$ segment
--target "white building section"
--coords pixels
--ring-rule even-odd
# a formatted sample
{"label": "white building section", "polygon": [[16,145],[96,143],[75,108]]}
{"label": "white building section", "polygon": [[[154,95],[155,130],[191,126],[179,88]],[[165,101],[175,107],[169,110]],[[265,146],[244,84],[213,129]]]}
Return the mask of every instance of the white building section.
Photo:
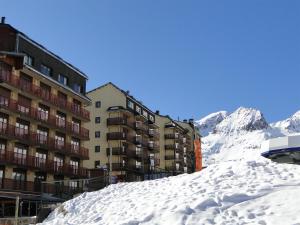
{"label": "white building section", "polygon": [[283,163],[289,163],[300,164],[300,135],[296,135],[298,136],[289,136],[276,138],[263,142],[261,147],[262,153],[261,155],[272,160],[276,162]]}

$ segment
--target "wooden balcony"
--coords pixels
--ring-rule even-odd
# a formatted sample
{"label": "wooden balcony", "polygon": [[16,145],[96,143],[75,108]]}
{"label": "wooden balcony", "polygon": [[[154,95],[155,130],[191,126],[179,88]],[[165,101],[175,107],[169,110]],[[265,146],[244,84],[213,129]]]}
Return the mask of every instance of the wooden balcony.
{"label": "wooden balcony", "polygon": [[78,126],[75,125],[70,122],[65,122],[67,121],[60,120],[55,116],[50,114],[46,114],[40,111],[36,108],[26,105],[23,103],[19,101],[17,101],[11,98],[3,97],[5,96],[0,96],[0,108],[2,108],[9,111],[10,112],[14,112],[22,115],[23,116],[33,119],[36,121],[41,122],[53,128],[63,131],[81,139],[88,140],[89,140],[89,130],[85,128]]}
{"label": "wooden balcony", "polygon": [[57,173],[68,176],[74,176],[87,177],[87,169],[82,167],[75,167],[71,165],[67,164],[60,166],[54,161],[52,160],[47,160],[34,156],[16,153],[11,149],[8,149],[3,152],[1,152],[0,157],[0,163],[5,164],[10,164],[25,168],[29,168],[52,173]]}
{"label": "wooden balcony", "polygon": [[168,133],[170,134],[165,134],[164,138],[165,136],[165,139],[179,139],[181,136],[177,133]]}
{"label": "wooden balcony", "polygon": [[[124,148],[120,147],[116,147],[112,148],[112,155],[121,155],[125,156],[126,155],[126,151],[128,151]],[[106,151],[106,155],[109,156],[110,154],[110,148],[107,148]]]}
{"label": "wooden balcony", "polygon": [[154,139],[157,140],[161,137],[160,136],[159,132],[153,129],[149,129],[148,131],[149,137]]}
{"label": "wooden balcony", "polygon": [[30,131],[16,127],[16,126],[1,122],[0,123],[0,136],[12,140],[17,140],[28,145],[39,147],[46,149],[73,156],[83,159],[88,159],[89,157],[89,151],[87,148],[75,146],[70,143],[61,143],[54,139],[47,136],[40,135]]}
{"label": "wooden balcony", "polygon": [[174,160],[175,158],[175,156],[173,155],[166,155],[165,158],[165,160]]}
{"label": "wooden balcony", "polygon": [[131,143],[134,143],[135,141],[135,136],[128,135],[126,132],[109,132],[111,133],[107,133],[107,140],[110,141],[114,140],[127,141]]}
{"label": "wooden balcony", "polygon": [[[123,171],[125,168],[123,164],[121,163],[112,163],[112,171]],[[107,168],[109,169],[110,168],[110,164],[108,162],[107,164]]]}
{"label": "wooden balcony", "polygon": [[113,118],[108,118],[107,121],[107,126],[121,125],[126,126],[132,128],[134,128],[134,126],[133,122],[128,121],[128,119],[123,117],[115,117]]}
{"label": "wooden balcony", "polygon": [[41,98],[42,99],[46,102],[51,104],[63,110],[66,110],[86,121],[90,121],[90,115],[89,111],[78,105],[73,103],[74,102],[69,102],[61,100],[58,96],[51,93],[51,94],[42,89],[41,87],[27,82],[21,81],[21,79],[17,76],[13,74],[9,71],[4,72],[2,67],[2,71],[0,74],[0,80],[5,83],[17,89],[25,92],[35,97]]}

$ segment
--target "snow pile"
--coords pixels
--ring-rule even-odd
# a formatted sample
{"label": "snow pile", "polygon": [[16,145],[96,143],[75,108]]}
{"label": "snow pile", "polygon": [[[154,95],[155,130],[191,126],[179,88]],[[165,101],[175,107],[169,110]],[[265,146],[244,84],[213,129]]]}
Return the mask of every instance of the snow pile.
{"label": "snow pile", "polygon": [[300,224],[300,199],[296,197],[300,195],[300,174],[299,167],[294,165],[279,165],[262,158],[255,161],[241,161],[237,163],[226,162],[209,166],[206,170],[189,175],[183,175],[152,181],[116,184],[97,192],[87,193],[65,203],[54,211],[43,224],[48,225],[75,224],[96,225],[170,225],[207,225],[216,224],[221,225],[236,224],[263,224],[267,225]]}
{"label": "snow pile", "polygon": [[246,224],[279,225],[285,224],[294,225],[300,225],[300,197],[300,171],[298,165],[276,164],[260,156],[260,146],[263,140],[288,134],[295,134],[300,131],[300,112],[296,114],[287,120],[272,124],[268,124],[260,111],[254,109],[240,108],[232,113],[221,112],[210,115],[199,121],[199,126],[206,135],[202,140],[204,157],[207,168],[200,172],[188,175],[183,175],[152,181],[129,183],[120,183],[106,188],[97,192],[87,193],[65,203],[54,211],[43,224],[48,225],[74,224],[91,225],[218,225],[239,225]]}
{"label": "snow pile", "polygon": [[[250,108],[245,108],[241,107],[234,112],[226,116],[222,121],[217,124],[214,129],[207,133],[202,139],[203,160],[205,165],[213,164],[224,161],[247,160],[259,157],[260,153],[261,143],[266,140],[287,135],[294,135],[300,132],[300,111],[293,115],[291,118],[275,123],[269,125],[261,112],[258,110]],[[200,132],[205,134],[206,133],[206,129],[202,132],[202,128],[206,126],[205,121],[201,123],[195,124],[200,128]],[[204,118],[214,117],[215,113]],[[206,122],[208,127],[212,124],[210,122]]]}

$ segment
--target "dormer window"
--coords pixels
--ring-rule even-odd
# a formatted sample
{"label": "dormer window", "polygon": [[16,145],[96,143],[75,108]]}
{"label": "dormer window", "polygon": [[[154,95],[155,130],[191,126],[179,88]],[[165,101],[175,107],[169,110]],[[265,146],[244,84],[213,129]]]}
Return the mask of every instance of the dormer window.
{"label": "dormer window", "polygon": [[128,107],[132,109],[134,109],[134,103],[132,101],[128,101],[127,104]]}
{"label": "dormer window", "polygon": [[51,76],[52,72],[51,68],[43,64],[41,64],[40,71],[41,73],[47,76]]}
{"label": "dormer window", "polygon": [[81,93],[82,92],[82,88],[81,85],[80,85],[76,83],[74,83],[73,86],[73,90],[78,93]]}
{"label": "dormer window", "polygon": [[141,114],[141,107],[140,107],[136,105],[136,112],[139,114]]}
{"label": "dormer window", "polygon": [[34,58],[26,53],[25,52],[24,62],[26,65],[33,66],[34,62]]}
{"label": "dormer window", "polygon": [[61,74],[59,74],[58,77],[58,82],[64,85],[67,85],[68,81],[67,77]]}

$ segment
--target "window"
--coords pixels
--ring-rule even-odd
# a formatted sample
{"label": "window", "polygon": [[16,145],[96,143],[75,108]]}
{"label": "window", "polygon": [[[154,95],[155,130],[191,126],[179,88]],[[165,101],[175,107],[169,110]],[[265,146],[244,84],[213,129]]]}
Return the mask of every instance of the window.
{"label": "window", "polygon": [[48,138],[48,132],[47,130],[42,128],[38,128],[37,131],[37,139],[38,143],[44,145],[42,144],[47,144]]}
{"label": "window", "polygon": [[128,100],[127,105],[129,108],[134,109],[134,103],[133,102]]}
{"label": "window", "polygon": [[136,112],[139,114],[141,114],[141,107],[140,107],[136,105]]}
{"label": "window", "polygon": [[148,112],[144,110],[143,111],[143,116],[147,118],[148,118]]}
{"label": "window", "polygon": [[82,92],[82,88],[81,85],[80,85],[76,83],[74,83],[73,86],[73,90],[78,93],[81,93]]}
{"label": "window", "polygon": [[3,156],[5,155],[6,145],[6,143],[1,141],[0,144],[0,155]]}
{"label": "window", "polygon": [[20,113],[28,114],[30,110],[31,106],[31,99],[28,98],[24,96],[20,95],[18,95],[18,106],[17,104],[18,111],[22,112]]}
{"label": "window", "polygon": [[96,108],[100,108],[101,106],[101,101],[96,101],[95,106]]}
{"label": "window", "polygon": [[43,99],[46,100],[50,99],[51,89],[51,87],[41,82],[40,81],[40,86],[41,90],[40,88],[41,93],[40,94]]}
{"label": "window", "polygon": [[100,131],[96,131],[95,134],[95,138],[100,138]]}
{"label": "window", "polygon": [[64,85],[67,85],[68,81],[67,77],[61,74],[59,74],[58,77],[58,82]]}
{"label": "window", "polygon": [[58,156],[54,156],[54,167],[55,171],[60,171],[62,169],[63,165],[63,157]]}
{"label": "window", "polygon": [[24,181],[26,180],[26,172],[24,171],[25,172],[21,171],[16,171],[16,170],[15,168],[12,174],[12,179],[16,181],[21,181],[19,182]]}
{"label": "window", "polygon": [[100,122],[100,117],[95,117],[95,123],[99,124]]}
{"label": "window", "polygon": [[56,117],[56,125],[60,127],[65,128],[66,124],[66,115],[60,112],[57,112]]}
{"label": "window", "polygon": [[24,53],[26,54],[24,60],[24,62],[26,65],[33,66],[34,62],[34,58],[28,54]]}
{"label": "window", "polygon": [[76,120],[77,119],[72,119],[72,131],[75,133],[79,134],[80,132],[80,121]]}
{"label": "window", "polygon": [[100,146],[95,146],[95,152],[100,152]]}
{"label": "window", "polygon": [[95,168],[100,168],[100,160],[96,160],[98,161],[95,161]]}
{"label": "window", "polygon": [[72,138],[71,141],[71,145],[72,151],[77,152],[79,152],[80,144],[80,143],[79,139]]}
{"label": "window", "polygon": [[38,119],[42,120],[43,121],[48,121],[49,115],[49,107],[39,104],[38,109]]}
{"label": "window", "polygon": [[52,75],[52,71],[51,68],[43,64],[41,64],[40,71],[42,73],[47,76],[51,76]]}
{"label": "window", "polygon": [[35,160],[37,168],[38,167],[44,167],[46,163],[47,154],[45,153],[40,152],[36,152],[35,156],[36,158]]}
{"label": "window", "polygon": [[4,116],[6,115],[0,115],[0,130],[1,132],[5,132],[8,126],[7,127],[8,118]]}
{"label": "window", "polygon": [[16,123],[15,134],[19,136],[20,137],[26,137],[29,133],[29,123],[28,123],[24,121],[17,121]]}
{"label": "window", "polygon": [[149,114],[149,120],[152,122],[154,122],[154,116]]}
{"label": "window", "polygon": [[26,164],[27,156],[27,148],[24,146],[15,146],[14,149],[14,161],[15,159],[18,163],[19,164],[25,165]]}
{"label": "window", "polygon": [[77,174],[78,173],[79,163],[79,162],[74,160],[70,160],[70,165],[73,171],[73,173]]}
{"label": "window", "polygon": [[65,144],[65,138],[64,136],[60,134],[56,134],[55,137],[55,147],[59,149],[60,149],[64,148]]}

